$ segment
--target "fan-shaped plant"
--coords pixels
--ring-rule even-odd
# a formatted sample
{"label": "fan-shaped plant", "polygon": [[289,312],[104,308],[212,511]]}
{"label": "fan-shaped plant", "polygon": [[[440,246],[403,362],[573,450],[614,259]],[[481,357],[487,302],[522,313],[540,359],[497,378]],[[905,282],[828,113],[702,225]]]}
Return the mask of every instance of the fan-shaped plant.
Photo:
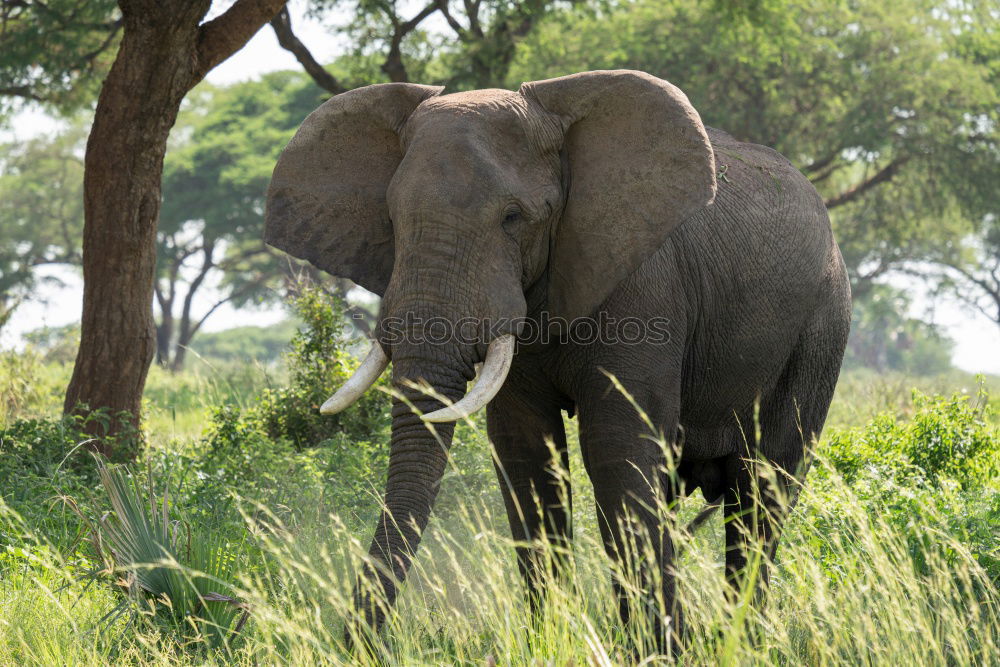
{"label": "fan-shaped plant", "polygon": [[236,543],[195,530],[181,517],[172,515],[167,486],[158,497],[152,472],[148,472],[146,487],[126,467],[112,465],[98,455],[97,466],[102,486],[112,508],[91,525],[90,542],[101,565],[88,575],[92,580],[109,579],[122,595],[122,601],[101,620],[111,623],[131,611],[133,620],[141,614],[171,627],[213,647],[228,645],[230,638],[241,631],[249,616],[249,607],[238,599],[234,581],[239,572],[248,567],[251,545],[247,541]]}

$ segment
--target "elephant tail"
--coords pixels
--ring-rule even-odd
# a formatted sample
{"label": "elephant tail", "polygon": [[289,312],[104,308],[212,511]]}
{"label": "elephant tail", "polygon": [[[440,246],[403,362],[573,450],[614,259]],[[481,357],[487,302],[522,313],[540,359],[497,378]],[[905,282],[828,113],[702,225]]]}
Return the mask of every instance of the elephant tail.
{"label": "elephant tail", "polygon": [[691,535],[713,515],[722,505],[725,497],[723,493],[713,500],[707,503],[703,509],[689,522],[685,528],[685,532]]}

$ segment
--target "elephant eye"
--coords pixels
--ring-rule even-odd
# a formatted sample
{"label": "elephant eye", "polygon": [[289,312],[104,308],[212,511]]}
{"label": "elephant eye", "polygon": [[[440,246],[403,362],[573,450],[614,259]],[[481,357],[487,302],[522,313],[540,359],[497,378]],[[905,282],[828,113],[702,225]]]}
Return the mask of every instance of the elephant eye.
{"label": "elephant eye", "polygon": [[522,218],[522,213],[520,209],[515,207],[510,209],[506,211],[503,220],[503,225],[509,225],[517,222]]}

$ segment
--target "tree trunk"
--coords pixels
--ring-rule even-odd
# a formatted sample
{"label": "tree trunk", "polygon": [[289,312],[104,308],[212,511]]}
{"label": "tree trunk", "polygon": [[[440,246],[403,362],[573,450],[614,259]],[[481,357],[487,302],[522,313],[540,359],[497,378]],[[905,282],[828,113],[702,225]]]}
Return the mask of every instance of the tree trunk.
{"label": "tree trunk", "polygon": [[[125,423],[138,427],[141,399],[148,370],[157,346],[152,307],[153,282],[156,257],[156,226],[160,203],[160,183],[167,136],[190,84],[190,55],[196,32],[181,33],[149,23],[148,17],[128,19],[119,53],[101,91],[85,155],[83,264],[84,288],[80,346],[63,408],[68,412],[80,410],[82,403],[90,409],[104,408],[113,416],[126,411]],[[120,425],[114,424],[112,430],[118,432]]]}
{"label": "tree trunk", "polygon": [[196,331],[197,325],[193,322],[191,313],[195,296],[211,270],[216,266],[214,259],[215,239],[205,239],[203,247],[203,262],[198,274],[189,286],[183,302],[177,342],[174,349],[173,359],[170,366],[170,370],[175,373],[182,370],[185,362],[186,350]]}
{"label": "tree trunk", "polygon": [[186,359],[186,353],[194,333],[189,326],[186,330],[182,330],[178,338],[177,344],[174,349],[173,358],[170,365],[170,369],[172,373],[177,373],[183,370]]}
{"label": "tree trunk", "polygon": [[156,358],[158,364],[163,367],[167,367],[170,362],[170,347],[173,336],[174,322],[172,314],[165,310],[161,309],[161,322],[156,328],[156,337],[157,341]]}
{"label": "tree trunk", "polygon": [[[112,417],[111,433],[138,432],[141,399],[148,370],[156,349],[156,333],[152,310],[157,224],[160,202],[162,169],[167,137],[184,96],[210,69],[237,50],[284,4],[284,0],[239,0],[221,16],[200,26],[211,0],[120,0],[124,27],[123,38],[114,63],[102,87],[85,156],[83,265],[84,290],[80,348],[63,407],[67,413],[105,409]],[[108,454],[111,445],[106,442],[95,447]],[[87,427],[98,436],[97,421]]]}

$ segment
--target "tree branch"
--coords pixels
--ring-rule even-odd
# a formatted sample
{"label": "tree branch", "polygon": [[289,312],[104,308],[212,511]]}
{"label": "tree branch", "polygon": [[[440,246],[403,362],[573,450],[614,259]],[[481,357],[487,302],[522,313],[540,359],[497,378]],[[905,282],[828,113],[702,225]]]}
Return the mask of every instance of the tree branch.
{"label": "tree branch", "polygon": [[[512,32],[513,38],[524,38],[531,30],[543,12],[544,8],[544,2],[540,0],[528,0],[518,5],[518,12],[521,16],[521,22]],[[513,48],[510,53],[513,54]]]}
{"label": "tree branch", "polygon": [[838,148],[822,158],[817,160],[802,168],[802,172],[807,175],[817,172],[825,168],[836,160],[839,156],[843,148],[838,147]]}
{"label": "tree branch", "polygon": [[840,206],[856,199],[869,190],[884,182],[891,180],[902,166],[908,161],[908,157],[901,157],[891,161],[891,162],[871,177],[853,186],[840,194],[825,201],[826,208],[830,209]]}
{"label": "tree branch", "polygon": [[33,92],[29,86],[12,86],[10,87],[4,87],[0,88],[0,95],[18,97],[37,102],[46,102],[47,100],[43,97]]}
{"label": "tree branch", "polygon": [[269,250],[261,240],[260,245],[246,248],[234,255],[230,255],[224,258],[217,264],[217,268],[225,272],[232,270],[233,266],[239,262],[263,254],[268,254]]}
{"label": "tree branch", "polygon": [[822,172],[810,174],[807,178],[815,185],[827,179],[835,173],[841,165],[837,164],[832,164]]}
{"label": "tree branch", "polygon": [[463,41],[467,39],[467,31],[453,16],[450,12],[449,5],[449,0],[438,0],[437,4],[439,10],[449,25],[459,38]]}
{"label": "tree branch", "polygon": [[290,16],[287,7],[283,7],[270,22],[272,28],[280,46],[294,55],[296,59],[318,86],[334,94],[339,94],[347,90],[336,78],[327,71],[317,62],[308,49],[295,35],[292,28]]}
{"label": "tree branch", "polygon": [[288,0],[237,0],[228,10],[216,18],[201,25],[198,30],[198,39],[196,59],[195,82],[199,81],[211,70],[245,45],[247,41],[285,5]]}
{"label": "tree branch", "polygon": [[403,23],[400,27],[400,31],[403,37],[404,36],[416,28],[422,21],[439,8],[439,4],[436,0],[432,0],[429,4],[422,9],[419,13],[409,20]]}
{"label": "tree branch", "polygon": [[384,62],[381,67],[382,71],[386,73],[392,82],[408,82],[408,76],[405,66],[402,60],[401,43],[405,36],[414,30],[422,21],[439,8],[438,0],[433,0],[410,20],[399,24],[396,16],[389,15],[395,28],[390,43],[389,51]]}
{"label": "tree branch", "polygon": [[97,48],[83,56],[83,61],[86,66],[91,66],[94,60],[109,47],[117,35],[123,24],[123,20],[119,19],[109,26],[110,30],[109,34],[101,44]]}
{"label": "tree branch", "polygon": [[240,297],[258,287],[263,281],[263,279],[244,285],[213,305],[199,320],[193,327],[190,327],[187,342],[189,343],[194,336],[211,315],[221,306]]}
{"label": "tree branch", "polygon": [[163,293],[158,280],[154,282],[154,295],[161,310],[161,312],[165,317],[168,312],[168,308],[166,299]]}
{"label": "tree branch", "polygon": [[[946,262],[944,265],[955,271],[967,281],[975,285],[985,293],[994,303],[997,309],[996,316],[990,313],[973,298],[966,297],[959,293],[959,298],[979,309],[982,313],[1000,325],[1000,283],[996,284],[990,284],[985,278],[981,278],[970,272],[965,268],[959,265]],[[995,273],[991,271],[991,276],[995,278]]]}
{"label": "tree branch", "polygon": [[207,241],[204,245],[203,250],[203,259],[202,266],[194,280],[191,281],[183,303],[181,317],[181,325],[179,335],[181,341],[190,340],[190,334],[191,308],[194,296],[198,290],[211,269],[215,267],[214,256],[214,241],[210,242]]}
{"label": "tree branch", "polygon": [[470,30],[476,37],[480,38],[485,37],[479,19],[479,12],[480,4],[479,0],[463,0],[467,17],[469,22]]}

